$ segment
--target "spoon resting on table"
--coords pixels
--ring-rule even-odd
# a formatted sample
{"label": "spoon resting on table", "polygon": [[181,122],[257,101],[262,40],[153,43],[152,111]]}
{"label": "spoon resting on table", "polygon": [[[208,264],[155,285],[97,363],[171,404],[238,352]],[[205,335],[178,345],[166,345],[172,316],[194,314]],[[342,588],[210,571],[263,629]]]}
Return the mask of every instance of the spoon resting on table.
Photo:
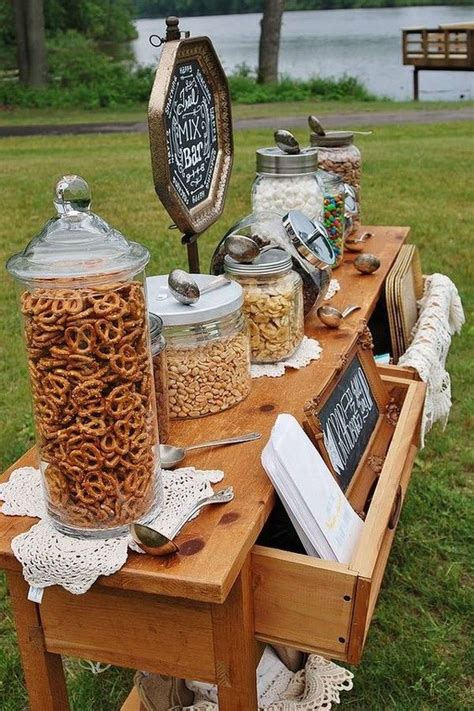
{"label": "spoon resting on table", "polygon": [[175,525],[168,536],[149,526],[138,523],[132,524],[130,528],[130,533],[135,543],[145,552],[155,556],[166,556],[180,551],[174,540],[188,521],[203,508],[208,505],[213,504],[227,503],[234,498],[234,491],[232,485],[226,488],[214,493],[195,502],[185,515]]}
{"label": "spoon resting on table", "polygon": [[195,444],[185,447],[181,447],[170,445],[160,445],[160,459],[162,467],[168,469],[173,467],[184,460],[188,451],[196,449],[211,447],[216,447],[252,441],[260,439],[262,433],[256,432],[244,434],[222,439],[209,441]]}

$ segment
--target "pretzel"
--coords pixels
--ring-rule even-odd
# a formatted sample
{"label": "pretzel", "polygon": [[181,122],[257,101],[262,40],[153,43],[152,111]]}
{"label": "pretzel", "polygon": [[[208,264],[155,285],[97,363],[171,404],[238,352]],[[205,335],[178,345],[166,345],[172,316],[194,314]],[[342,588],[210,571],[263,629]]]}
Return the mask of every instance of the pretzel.
{"label": "pretzel", "polygon": [[147,315],[143,287],[137,282],[78,289],[39,289],[24,293],[21,300],[25,329],[39,448],[44,467],[45,485],[52,517],[76,528],[111,528],[128,524],[144,515],[153,504],[155,488],[155,449],[157,438],[153,407],[151,359],[148,350]]}

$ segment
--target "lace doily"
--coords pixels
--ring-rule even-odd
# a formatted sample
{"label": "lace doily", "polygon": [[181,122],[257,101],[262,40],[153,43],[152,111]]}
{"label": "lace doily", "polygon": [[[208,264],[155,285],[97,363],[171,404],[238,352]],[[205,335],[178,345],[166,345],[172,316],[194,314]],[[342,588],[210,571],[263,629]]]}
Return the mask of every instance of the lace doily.
{"label": "lace doily", "polygon": [[325,301],[329,301],[340,289],[340,285],[338,281],[339,280],[332,278],[329,284],[329,285],[328,289],[324,298]]}
{"label": "lace doily", "polygon": [[[281,664],[270,683],[272,694],[277,699],[269,702],[264,699],[269,690],[259,692],[259,711],[330,711],[333,704],[339,704],[341,691],[350,691],[353,687],[353,674],[344,668],[318,655],[309,655],[305,668],[293,674]],[[206,685],[187,682],[187,686],[195,693],[195,699],[193,705],[184,707],[175,706],[169,711],[214,711],[218,711],[216,686],[205,689]]]}
{"label": "lace doily", "polygon": [[427,386],[421,429],[421,446],[424,446],[424,437],[436,421],[440,421],[444,427],[447,422],[451,406],[451,386],[449,373],[444,369],[453,333],[459,333],[465,320],[462,304],[456,287],[446,275],[434,274],[425,278],[425,289],[423,297],[419,302],[419,316],[412,333],[412,342],[406,351],[399,360],[397,364],[415,368]]}
{"label": "lace doily", "polygon": [[270,377],[279,377],[284,375],[286,368],[300,369],[307,366],[311,361],[319,359],[322,353],[322,349],[318,341],[304,336],[304,337],[299,347],[291,357],[273,364],[251,364],[251,378]]}
{"label": "lace doily", "polygon": [[[14,471],[6,483],[0,485],[0,500],[5,502],[1,510],[3,514],[29,516],[42,519],[28,531],[15,537],[11,542],[13,553],[22,565],[24,578],[33,589],[42,589],[56,584],[75,594],[85,593],[100,575],[112,575],[123,566],[127,558],[129,549],[141,552],[129,535],[105,539],[77,539],[58,532],[48,520],[44,503],[40,471],[31,467],[24,467]],[[170,532],[177,521],[181,519],[197,500],[214,492],[211,485],[223,479],[223,471],[200,471],[187,467],[171,471],[163,471],[164,504],[161,512],[150,525],[166,534]],[[37,602],[42,598],[38,595]]]}

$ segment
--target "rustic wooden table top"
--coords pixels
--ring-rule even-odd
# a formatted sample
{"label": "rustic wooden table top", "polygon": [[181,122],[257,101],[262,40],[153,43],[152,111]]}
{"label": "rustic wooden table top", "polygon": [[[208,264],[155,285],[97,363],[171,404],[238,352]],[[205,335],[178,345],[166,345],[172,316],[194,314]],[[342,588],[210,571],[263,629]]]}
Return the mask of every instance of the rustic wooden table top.
{"label": "rustic wooden table top", "polygon": [[[340,356],[349,346],[361,319],[370,317],[380,295],[385,278],[409,232],[407,227],[363,227],[375,233],[365,250],[379,255],[381,268],[372,275],[360,275],[351,264],[357,255],[346,252],[343,263],[334,273],[341,287],[330,303],[338,308],[353,302],[362,308],[351,315],[339,330],[332,331],[323,326],[313,313],[306,321],[306,334],[319,340],[323,348],[322,357],[304,369],[291,371],[281,378],[263,378],[255,380],[248,398],[230,411],[200,419],[172,423],[170,441],[185,445],[197,442],[255,430],[263,433],[260,441],[189,454],[185,464],[201,469],[222,469],[226,475],[221,486],[233,484],[236,498],[224,507],[209,507],[197,519],[187,526],[179,538],[181,554],[163,559],[132,553],[124,567],[113,576],[100,578],[100,584],[111,587],[186,598],[209,603],[220,603],[225,600],[245,560],[274,504],[274,490],[260,463],[260,456],[276,417],[281,412],[291,413],[302,422],[304,404],[332,372]],[[19,570],[20,566],[12,554],[10,543],[12,538],[30,527],[33,521],[25,517],[4,516],[0,514],[0,568]],[[2,479],[8,478],[10,471],[19,466],[36,465],[34,448],[28,452],[5,473]]]}

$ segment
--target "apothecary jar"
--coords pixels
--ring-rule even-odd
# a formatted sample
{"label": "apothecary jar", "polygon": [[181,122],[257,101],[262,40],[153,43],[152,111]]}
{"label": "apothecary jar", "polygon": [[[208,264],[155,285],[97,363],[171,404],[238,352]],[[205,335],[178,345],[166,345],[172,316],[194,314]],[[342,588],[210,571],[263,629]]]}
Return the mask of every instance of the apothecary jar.
{"label": "apothecary jar", "polygon": [[159,462],[149,331],[143,270],[149,259],[149,252],[138,243],[131,242],[90,210],[90,192],[87,184],[80,176],[68,175],[57,182],[54,202],[57,213],[23,251],[9,258],[7,269],[19,283],[39,457],[48,514],[59,531],[78,536],[105,537],[125,532],[134,520],[148,521],[158,513],[162,499],[161,474]]}

